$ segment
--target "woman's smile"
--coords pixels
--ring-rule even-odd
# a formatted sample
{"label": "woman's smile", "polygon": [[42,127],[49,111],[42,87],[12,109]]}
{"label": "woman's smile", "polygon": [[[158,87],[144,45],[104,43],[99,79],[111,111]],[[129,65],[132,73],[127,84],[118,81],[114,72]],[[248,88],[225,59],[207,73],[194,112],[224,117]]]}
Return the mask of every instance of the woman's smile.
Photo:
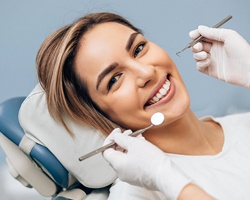
{"label": "woman's smile", "polygon": [[153,90],[152,89],[151,95],[149,99],[145,105],[145,108],[151,106],[156,106],[163,103],[166,103],[171,100],[174,94],[174,84],[170,82],[171,76],[169,75],[167,75],[166,78],[164,77]]}

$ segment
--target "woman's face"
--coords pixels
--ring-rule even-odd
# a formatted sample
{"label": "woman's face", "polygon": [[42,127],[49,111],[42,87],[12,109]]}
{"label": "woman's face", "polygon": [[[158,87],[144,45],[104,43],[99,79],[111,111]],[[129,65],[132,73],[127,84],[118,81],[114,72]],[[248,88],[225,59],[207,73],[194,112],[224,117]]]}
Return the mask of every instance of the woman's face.
{"label": "woman's face", "polygon": [[76,71],[87,85],[90,96],[93,100],[110,118],[110,119],[124,127],[134,130],[144,127],[150,124],[150,118],[153,113],[161,111],[165,116],[167,124],[179,119],[189,108],[189,98],[185,86],[173,61],[165,51],[155,44],[147,40],[144,36],[125,26],[114,22],[108,22],[96,26],[85,34],[80,42],[80,47],[75,58]]}

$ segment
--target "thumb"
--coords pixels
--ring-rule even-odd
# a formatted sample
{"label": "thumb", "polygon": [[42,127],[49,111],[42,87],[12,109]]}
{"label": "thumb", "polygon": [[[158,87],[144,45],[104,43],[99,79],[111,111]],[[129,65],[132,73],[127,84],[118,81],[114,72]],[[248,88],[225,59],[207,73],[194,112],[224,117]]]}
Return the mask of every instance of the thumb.
{"label": "thumb", "polygon": [[212,28],[205,26],[201,25],[197,27],[199,28],[198,29],[201,35],[206,38],[213,40],[219,41],[221,42],[225,42],[225,41],[229,34],[227,30],[225,29]]}
{"label": "thumb", "polygon": [[117,151],[112,148],[109,148],[103,152],[103,156],[114,168],[115,163],[119,163],[124,159],[123,156],[124,153],[123,153],[119,151]]}
{"label": "thumb", "polygon": [[117,144],[121,147],[126,150],[128,150],[129,145],[131,144],[134,138],[125,134],[116,134],[114,138],[113,138],[116,143]]}

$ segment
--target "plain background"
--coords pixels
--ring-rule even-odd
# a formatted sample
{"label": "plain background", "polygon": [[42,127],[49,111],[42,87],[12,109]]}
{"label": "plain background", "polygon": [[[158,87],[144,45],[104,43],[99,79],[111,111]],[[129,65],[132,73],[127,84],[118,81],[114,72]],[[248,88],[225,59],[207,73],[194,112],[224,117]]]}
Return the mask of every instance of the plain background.
{"label": "plain background", "polygon": [[[191,106],[198,117],[205,115],[221,116],[237,112],[244,112],[250,110],[250,93],[249,89],[243,88],[225,83],[207,76],[197,71],[191,50],[187,50],[182,53],[180,58],[175,54],[189,43],[190,39],[188,35],[189,31],[196,29],[198,25],[203,25],[212,26],[227,16],[232,14],[233,18],[222,27],[233,29],[240,33],[250,43],[250,0],[211,0],[207,1],[201,0],[191,0],[187,1],[179,0],[156,0],[152,1],[138,0],[128,0],[124,1],[112,0],[24,0],[0,0],[0,91],[0,102],[13,97],[20,96],[27,96],[37,83],[37,79],[35,65],[35,58],[39,47],[45,38],[51,33],[62,26],[87,13],[94,12],[105,11],[114,12],[122,15],[144,31],[147,38],[164,48],[170,55],[177,65],[189,91],[191,102]],[[7,188],[6,184],[1,181],[0,190],[5,192],[9,199],[19,199],[12,196]],[[3,156],[0,150],[0,164],[3,163]],[[9,174],[2,171],[0,175]],[[27,196],[22,199],[29,199]]]}

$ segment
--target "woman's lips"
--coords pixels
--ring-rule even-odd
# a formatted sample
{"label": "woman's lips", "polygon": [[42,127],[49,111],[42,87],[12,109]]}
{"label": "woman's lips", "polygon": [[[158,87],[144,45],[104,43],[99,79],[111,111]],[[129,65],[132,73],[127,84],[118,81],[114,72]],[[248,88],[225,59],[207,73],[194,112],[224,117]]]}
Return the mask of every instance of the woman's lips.
{"label": "woman's lips", "polygon": [[162,103],[165,103],[171,100],[174,94],[175,90],[174,84],[171,80],[171,76],[167,76],[167,78],[160,88],[156,91],[154,95],[149,99],[145,105],[145,107],[150,107],[156,105],[158,105]]}
{"label": "woman's lips", "polygon": [[170,88],[171,83],[170,82],[167,78],[166,80],[162,86],[157,92],[148,102],[148,104],[152,105],[153,104],[157,103],[159,101],[164,97],[166,96]]}

